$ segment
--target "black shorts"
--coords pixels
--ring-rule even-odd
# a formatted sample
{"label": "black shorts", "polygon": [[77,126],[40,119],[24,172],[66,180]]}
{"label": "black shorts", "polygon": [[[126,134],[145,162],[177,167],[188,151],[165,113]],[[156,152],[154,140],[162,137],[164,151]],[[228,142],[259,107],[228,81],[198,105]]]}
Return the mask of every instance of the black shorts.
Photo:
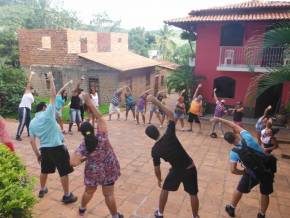
{"label": "black shorts", "polygon": [[191,123],[192,123],[194,119],[195,123],[200,123],[199,116],[195,114],[189,113],[188,116],[189,114],[188,118],[188,122]]}
{"label": "black shorts", "polygon": [[270,175],[266,177],[260,181],[257,179],[251,176],[247,173],[243,174],[238,185],[237,190],[242,193],[249,193],[253,187],[254,187],[259,184],[260,184],[260,193],[264,195],[270,195],[273,191],[273,189],[274,175]]}
{"label": "black shorts", "polygon": [[191,195],[195,195],[199,192],[198,191],[197,172],[195,167],[193,167],[193,168],[181,170],[179,169],[170,169],[170,170],[165,180],[163,185],[163,189],[167,191],[177,191],[180,185],[180,183],[183,183],[184,189],[185,191]]}
{"label": "black shorts", "polygon": [[67,149],[64,145],[60,145],[62,146],[43,148],[41,148],[41,173],[46,174],[50,174],[55,172],[56,167],[60,176],[61,177],[65,176],[70,173],[74,171],[70,164],[70,159],[69,154]]}

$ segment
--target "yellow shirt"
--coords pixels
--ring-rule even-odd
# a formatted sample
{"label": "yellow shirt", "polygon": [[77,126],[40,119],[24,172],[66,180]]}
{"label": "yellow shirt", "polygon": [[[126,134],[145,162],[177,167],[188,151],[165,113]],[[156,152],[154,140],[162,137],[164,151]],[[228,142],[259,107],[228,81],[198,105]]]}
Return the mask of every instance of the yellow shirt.
{"label": "yellow shirt", "polygon": [[193,100],[191,104],[189,112],[193,114],[198,115],[200,114],[202,105],[202,101],[198,102],[195,100]]}

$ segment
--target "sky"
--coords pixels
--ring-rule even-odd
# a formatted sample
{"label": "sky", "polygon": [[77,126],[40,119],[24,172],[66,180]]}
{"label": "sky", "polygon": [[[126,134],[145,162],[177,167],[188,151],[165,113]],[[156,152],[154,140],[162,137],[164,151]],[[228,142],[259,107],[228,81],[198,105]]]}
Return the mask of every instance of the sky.
{"label": "sky", "polygon": [[[146,30],[156,30],[161,28],[164,20],[181,17],[185,17],[191,10],[211,7],[242,2],[244,0],[62,0],[65,8],[75,10],[84,22],[88,22],[92,14],[103,12],[105,12],[113,19],[122,21],[121,26],[122,28],[129,29],[139,26],[145,27]],[[286,1],[290,1],[290,0],[283,0]]]}

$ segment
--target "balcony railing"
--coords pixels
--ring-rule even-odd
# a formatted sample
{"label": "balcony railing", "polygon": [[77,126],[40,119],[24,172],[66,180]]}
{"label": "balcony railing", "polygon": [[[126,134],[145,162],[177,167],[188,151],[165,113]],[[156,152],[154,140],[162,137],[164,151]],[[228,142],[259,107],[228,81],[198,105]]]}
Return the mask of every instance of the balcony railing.
{"label": "balcony railing", "polygon": [[219,66],[216,68],[221,71],[247,71],[264,72],[268,71],[268,68],[278,66],[284,65],[290,62],[290,55],[289,50],[282,47],[269,47],[271,48],[253,47],[250,48],[246,47],[222,46],[220,49]]}

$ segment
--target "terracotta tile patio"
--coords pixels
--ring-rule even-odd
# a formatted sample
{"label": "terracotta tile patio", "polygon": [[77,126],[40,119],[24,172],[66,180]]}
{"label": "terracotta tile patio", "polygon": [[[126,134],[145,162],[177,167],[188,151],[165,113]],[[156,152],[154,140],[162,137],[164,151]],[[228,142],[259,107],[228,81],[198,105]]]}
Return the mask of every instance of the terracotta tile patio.
{"label": "terracotta tile patio", "polygon": [[[133,120],[125,121],[124,120],[118,121],[114,120],[108,123],[110,139],[121,165],[122,175],[116,184],[116,196],[119,209],[126,217],[136,218],[147,217],[152,217],[153,211],[157,208],[160,189],[158,188],[156,179],[154,175],[152,162],[150,154],[150,149],[153,142],[144,135],[144,125],[137,126]],[[184,132],[178,131],[178,135],[182,143],[197,165],[198,173],[200,208],[200,218],[217,218],[228,217],[224,211],[224,206],[231,198],[232,193],[236,186],[240,176],[232,175],[229,171],[228,160],[228,152],[232,148],[221,139],[212,139],[208,136],[209,130],[209,124],[203,120],[203,127],[204,129],[202,134]],[[60,201],[62,195],[62,191],[58,175],[54,174],[49,176],[48,183],[49,193],[42,199],[38,202],[34,209],[34,217],[41,218],[68,218],[79,217],[77,213],[79,201],[71,205],[63,205]],[[279,159],[279,169],[276,175],[275,192],[271,196],[271,203],[267,214],[267,218],[290,218],[290,161],[285,159],[281,159],[281,150],[277,149],[274,153]],[[178,191],[170,194],[165,213],[165,218],[191,218],[191,210],[188,197],[181,186]],[[258,210],[259,200],[259,191],[256,187],[250,194],[244,196],[237,209],[237,218],[255,218]],[[16,153],[20,155],[32,176],[38,176],[40,169],[35,157],[30,146],[28,138],[26,136],[22,142],[16,142]],[[86,217],[90,218],[94,217],[110,217],[100,190],[98,190],[89,205]],[[80,198],[84,189],[83,182],[83,166],[79,166],[70,177],[70,189]],[[81,138],[80,133],[74,132],[73,136],[65,135],[65,141],[71,153],[79,143]],[[14,133],[17,127],[17,122],[9,122],[8,127],[10,132]],[[164,179],[168,169],[168,164],[162,162],[162,173]],[[37,181],[35,188],[35,194],[37,194],[39,185]]]}

